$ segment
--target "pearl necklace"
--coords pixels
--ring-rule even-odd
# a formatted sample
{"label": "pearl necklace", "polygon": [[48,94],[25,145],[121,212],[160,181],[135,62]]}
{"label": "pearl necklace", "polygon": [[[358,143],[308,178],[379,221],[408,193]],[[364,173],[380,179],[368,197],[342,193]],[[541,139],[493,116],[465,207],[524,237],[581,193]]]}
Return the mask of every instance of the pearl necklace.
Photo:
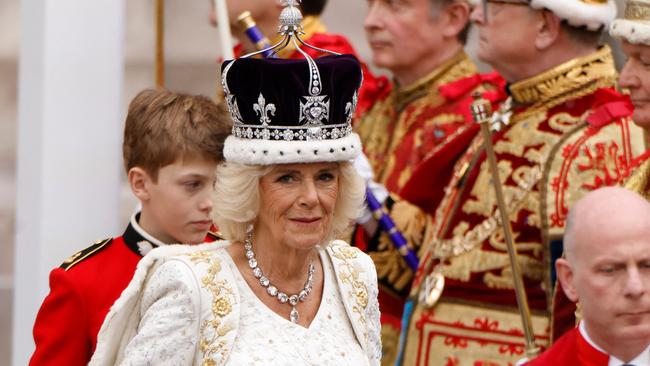
{"label": "pearl necklace", "polygon": [[299,319],[299,314],[295,306],[300,302],[304,302],[308,295],[311,293],[313,284],[313,276],[315,271],[315,267],[312,261],[309,262],[307,279],[303,288],[298,294],[288,295],[284,292],[278,290],[264,274],[261,268],[259,267],[253,251],[251,238],[253,234],[249,234],[244,244],[249,266],[252,270],[255,277],[259,279],[261,286],[265,287],[268,295],[277,299],[280,303],[284,304],[288,302],[292,309],[290,313],[290,322],[297,323]]}

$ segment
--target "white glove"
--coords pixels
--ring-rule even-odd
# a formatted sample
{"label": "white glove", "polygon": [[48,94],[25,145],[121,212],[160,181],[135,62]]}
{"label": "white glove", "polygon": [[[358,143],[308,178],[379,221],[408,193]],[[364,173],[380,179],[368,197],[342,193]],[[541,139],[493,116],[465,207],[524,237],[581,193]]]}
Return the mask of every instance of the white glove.
{"label": "white glove", "polygon": [[355,159],[353,162],[353,165],[357,172],[366,182],[372,180],[373,180],[374,176],[371,165],[367,158],[362,151]]}
{"label": "white glove", "polygon": [[[374,176],[371,165],[363,152],[354,160],[353,164],[357,172],[364,180],[367,186],[381,205],[388,197],[389,193],[384,186],[378,183],[373,180]],[[367,206],[366,206],[359,218],[357,219],[357,223],[363,225],[369,222],[373,218],[371,213]]]}

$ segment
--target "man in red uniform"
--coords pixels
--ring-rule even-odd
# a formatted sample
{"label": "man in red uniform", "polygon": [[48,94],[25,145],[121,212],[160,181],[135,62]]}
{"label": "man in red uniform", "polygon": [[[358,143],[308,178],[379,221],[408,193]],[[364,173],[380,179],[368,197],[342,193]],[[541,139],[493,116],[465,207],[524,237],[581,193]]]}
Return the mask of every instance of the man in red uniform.
{"label": "man in red uniform", "polygon": [[[277,34],[279,23],[278,19],[283,7],[280,0],[227,0],[227,5],[232,35],[240,42],[235,48],[235,58],[258,50],[237,22],[238,17],[246,10],[250,13],[261,33],[270,39],[270,45],[276,44],[282,37]],[[352,45],[346,37],[342,35],[328,32],[327,28],[320,18],[328,0],[304,0],[299,4],[303,15],[302,27],[304,32],[301,38],[307,43],[313,46],[343,54],[352,54],[360,59]],[[363,83],[359,91],[356,115],[360,115],[372,105],[377,96],[388,84],[386,78],[376,78],[371,72],[362,61]],[[277,54],[280,58],[302,59],[303,58],[291,43]],[[328,54],[301,45],[302,50],[306,52],[312,57],[317,57]],[[211,0],[210,23],[216,26],[217,20],[214,4]]]}
{"label": "man in red uniform", "polygon": [[[650,0],[627,1],[623,18],[615,20],[610,29],[610,35],[621,39],[623,51],[627,57],[627,61],[619,77],[619,83],[620,87],[628,90],[635,108],[633,116],[634,122],[645,130],[646,136],[646,144],[650,143],[650,67],[647,67],[650,63]],[[650,201],[650,159],[648,159],[635,173],[626,184],[626,187],[642,195]]]}
{"label": "man in red uniform", "polygon": [[513,278],[493,186],[499,183],[503,189],[524,284],[532,314],[532,329],[538,345],[545,346],[550,343],[551,321],[550,302],[553,292],[552,261],[560,253],[567,212],[575,201],[596,188],[624,183],[638,164],[645,150],[642,133],[629,119],[631,108],[627,99],[614,89],[616,73],[610,48],[599,44],[603,31],[615,16],[616,5],[613,1],[549,0],[488,0],[473,9],[472,17],[479,29],[479,58],[493,66],[509,83],[507,89],[510,97],[493,116],[501,128],[491,136],[501,180],[494,183],[484,151],[481,134],[473,140],[468,150],[455,165],[443,199],[436,209],[433,222],[426,234],[424,251],[411,293],[415,303],[405,334],[404,365],[510,365],[522,358],[525,349],[521,318],[517,306]]}
{"label": "man in red uniform", "polygon": [[546,352],[527,364],[532,366],[555,365],[595,366],[650,365],[650,203],[637,194],[622,188],[603,188],[588,194],[571,208],[564,239],[565,258],[558,259],[555,265],[563,291],[573,301],[580,301],[583,318],[578,326],[563,336]]}
{"label": "man in red uniform", "polygon": [[[373,180],[368,184],[414,252],[419,249],[433,210],[443,194],[443,189],[455,160],[465,149],[479,128],[471,122],[470,107],[474,91],[490,94],[493,100],[499,100],[500,78],[496,75],[479,75],[477,67],[463,51],[469,26],[470,4],[465,1],[439,0],[386,1],[370,0],[365,23],[366,35],[373,52],[373,62],[376,66],[390,70],[393,76],[392,86],[376,100],[371,109],[356,121],[356,129],[361,137],[368,164],[357,164],[358,171],[365,171],[365,177]],[[356,231],[355,244],[365,249],[375,262],[380,283],[380,306],[382,310],[382,341],[384,352],[382,364],[395,364],[403,306],[413,277],[413,271],[393,244],[387,232],[377,228],[376,222],[367,215],[359,220],[364,229]]]}
{"label": "man in red uniform", "polygon": [[110,307],[130,281],[140,258],[154,247],[175,243],[193,244],[217,240],[217,235],[209,231],[213,228],[211,216],[213,187],[216,166],[223,158],[222,152],[224,140],[229,133],[230,123],[225,110],[204,97],[177,94],[164,90],[147,90],[138,94],[130,104],[125,126],[123,150],[125,167],[131,189],[142,205],[141,212],[134,214],[122,236],[103,240],[73,255],[50,273],[50,291],[39,310],[34,327],[35,350],[29,365],[86,365],[94,352],[98,332]]}

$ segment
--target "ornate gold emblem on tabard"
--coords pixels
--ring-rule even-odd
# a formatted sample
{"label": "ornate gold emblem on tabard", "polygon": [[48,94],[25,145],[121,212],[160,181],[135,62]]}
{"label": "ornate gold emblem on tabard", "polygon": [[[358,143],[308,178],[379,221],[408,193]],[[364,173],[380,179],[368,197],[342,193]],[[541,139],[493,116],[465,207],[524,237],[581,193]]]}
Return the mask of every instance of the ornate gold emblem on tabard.
{"label": "ornate gold emblem on tabard", "polygon": [[646,21],[650,22],[650,3],[637,1],[628,1],[625,9],[624,20],[641,21]]}

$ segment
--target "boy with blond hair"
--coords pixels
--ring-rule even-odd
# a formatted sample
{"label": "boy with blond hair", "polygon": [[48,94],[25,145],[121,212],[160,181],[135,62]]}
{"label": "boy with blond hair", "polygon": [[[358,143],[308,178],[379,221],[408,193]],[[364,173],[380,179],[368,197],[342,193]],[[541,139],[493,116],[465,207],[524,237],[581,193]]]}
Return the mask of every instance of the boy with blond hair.
{"label": "boy with blond hair", "polygon": [[141,210],[133,215],[122,236],[101,240],[70,257],[50,273],[50,291],[39,310],[34,327],[35,351],[29,365],[86,365],[94,352],[98,332],[108,310],[129,282],[141,257],[154,247],[176,243],[195,244],[218,239],[217,235],[210,231],[213,227],[211,218],[213,187],[216,167],[223,159],[223,144],[230,130],[230,121],[223,107],[215,104],[205,97],[182,94],[161,90],[143,90],[130,102],[124,130],[123,156],[128,182],[133,193],[141,203]]}

